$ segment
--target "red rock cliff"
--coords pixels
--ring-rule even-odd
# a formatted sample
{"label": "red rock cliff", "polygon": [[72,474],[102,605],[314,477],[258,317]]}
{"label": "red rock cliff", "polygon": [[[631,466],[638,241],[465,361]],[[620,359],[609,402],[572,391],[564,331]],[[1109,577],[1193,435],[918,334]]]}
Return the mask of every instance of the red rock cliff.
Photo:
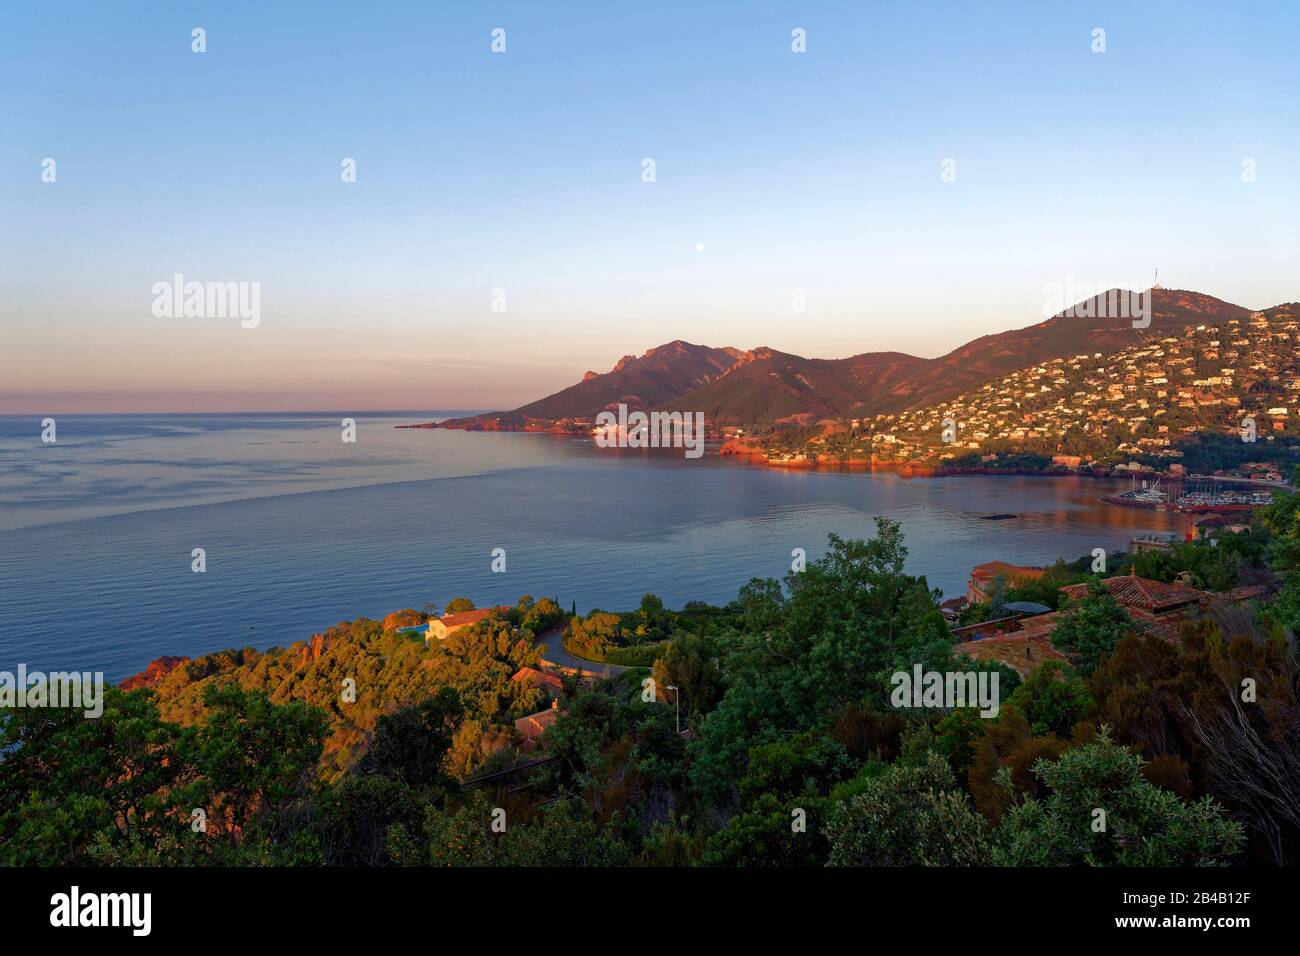
{"label": "red rock cliff", "polygon": [[150,663],[145,670],[122,681],[119,685],[122,690],[130,690],[142,687],[154,687],[165,677],[178,667],[188,662],[190,658],[182,656],[162,656]]}

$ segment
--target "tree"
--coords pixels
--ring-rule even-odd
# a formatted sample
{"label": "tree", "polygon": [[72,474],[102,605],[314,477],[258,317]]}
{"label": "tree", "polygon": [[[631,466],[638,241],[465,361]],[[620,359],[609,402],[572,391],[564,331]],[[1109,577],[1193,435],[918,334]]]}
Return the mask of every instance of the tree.
{"label": "tree", "polygon": [[1242,637],[1226,643],[1208,628],[1186,628],[1183,673],[1197,677],[1185,680],[1175,703],[1187,736],[1194,742],[1210,792],[1239,813],[1262,839],[1272,863],[1285,866],[1300,862],[1300,682],[1295,659],[1280,639],[1257,642]]}
{"label": "tree", "polygon": [[1209,797],[1190,802],[1147,781],[1141,773],[1142,761],[1123,747],[1113,744],[1105,727],[1096,741],[1064,753],[1057,761],[1039,760],[1032,769],[1049,790],[1043,799],[1031,797],[1008,811],[994,836],[994,863],[1009,866],[1198,866],[1225,865],[1245,846],[1242,825],[1228,818],[1222,806]]}
{"label": "tree", "polygon": [[781,800],[771,794],[762,794],[743,811],[732,815],[722,829],[710,834],[705,844],[701,860],[705,866],[758,867],[821,866],[826,864],[829,848],[823,825],[829,801],[822,797],[807,796],[795,799]]}
{"label": "tree", "polygon": [[425,808],[424,818],[418,827],[396,822],[387,833],[387,854],[395,863],[405,866],[491,866],[496,860],[496,845],[499,837],[492,832],[493,809],[481,792],[476,791],[460,806],[444,809],[430,805]]}
{"label": "tree", "polygon": [[474,602],[470,599],[466,597],[456,597],[447,603],[445,611],[448,614],[476,610]]}
{"label": "tree", "polygon": [[1179,646],[1153,638],[1126,637],[1090,681],[1098,721],[1112,725],[1115,735],[1159,765],[1143,768],[1148,778],[1179,792],[1182,777],[1229,808],[1257,840],[1251,840],[1252,864],[1293,865],[1300,860],[1300,695],[1300,673],[1283,639],[1257,636],[1225,640],[1217,625],[1209,619],[1183,624]]}
{"label": "tree", "polygon": [[[430,808],[418,832],[402,824],[390,828],[388,840],[390,856],[403,865],[536,867],[621,866],[630,862],[627,849],[606,830],[596,825],[580,803],[570,800],[557,801],[532,820],[517,821],[501,817],[480,792],[473,795],[463,804],[449,811]],[[505,823],[504,833],[492,828],[497,819]]]}
{"label": "tree", "polygon": [[830,848],[822,829],[829,803],[826,797],[834,785],[852,773],[854,766],[843,744],[833,738],[810,730],[786,740],[755,746],[750,752],[747,772],[738,784],[741,812],[731,816],[722,830],[709,836],[702,861],[707,865],[744,866],[795,866],[824,865]]}
{"label": "tree", "polygon": [[174,815],[183,811],[187,821],[190,809],[169,795],[188,770],[181,753],[182,729],[160,719],[156,696],[148,689],[126,693],[112,686],[104,688],[104,710],[98,719],[86,719],[81,712],[67,708],[25,708],[0,711],[0,842],[0,863],[7,865],[83,865],[99,861],[110,862],[134,843],[156,848],[181,829]]}
{"label": "tree", "polygon": [[559,605],[553,599],[544,597],[538,601],[521,604],[520,627],[536,635],[548,630],[562,622],[564,618],[564,613]]}
{"label": "tree", "polygon": [[1089,678],[1090,693],[1094,701],[1094,716],[1099,722],[1107,724],[1117,738],[1133,745],[1149,756],[1159,753],[1179,753],[1190,757],[1189,741],[1183,732],[1176,704],[1179,694],[1186,692],[1186,685],[1180,686],[1180,649],[1152,635],[1131,635],[1121,640],[1107,659]]}
{"label": "tree", "polygon": [[320,849],[320,863],[329,866],[382,866],[390,863],[387,841],[389,830],[398,824],[410,829],[418,828],[424,806],[417,793],[400,780],[377,774],[347,777],[336,786],[322,788],[312,808],[314,812],[309,829]]}
{"label": "tree", "polygon": [[1300,493],[1276,496],[1273,504],[1265,510],[1262,521],[1272,537],[1269,546],[1269,558],[1272,569],[1282,580],[1281,592],[1268,609],[1273,620],[1288,630],[1292,637],[1300,633]]}
{"label": "tree", "polygon": [[[229,863],[271,862],[277,830],[289,808],[305,798],[316,771],[325,725],[320,711],[299,702],[277,707],[263,693],[211,686],[207,688],[208,720],[189,729],[160,719],[156,695],[150,690],[123,691],[105,687],[104,714],[91,720],[68,708],[9,711],[0,722],[0,862],[22,864],[100,864],[155,865],[203,862],[210,858]],[[191,830],[194,809],[203,810],[207,830]]]}
{"label": "tree", "polygon": [[[1041,575],[1035,578],[1018,578],[1006,592],[1005,601],[1027,601],[1042,604],[1054,610],[1058,608],[1062,596],[1061,587],[1080,582],[1086,578],[1084,571],[1077,571],[1059,559],[1055,564],[1047,567]],[[1093,559],[1090,554],[1083,559],[1083,566],[1087,568]]]}
{"label": "tree", "polygon": [[233,844],[261,822],[269,822],[292,801],[302,797],[313,780],[328,726],[321,710],[298,701],[278,707],[261,691],[245,691],[233,684],[205,687],[204,700],[209,717],[189,739],[189,758],[198,776],[185,795],[207,809],[209,837],[225,831]]}
{"label": "tree", "polygon": [[1103,657],[1112,651],[1121,638],[1142,629],[1116,601],[1099,581],[1089,583],[1088,596],[1065,610],[1051,637],[1053,645],[1065,652],[1082,674],[1090,674],[1097,668]]}
{"label": "tree", "polygon": [[866,781],[861,792],[831,807],[825,829],[830,842],[829,866],[985,866],[991,856],[986,825],[957,786],[950,767],[940,755],[930,752],[918,766],[894,766],[886,774]]}
{"label": "tree", "polygon": [[890,762],[900,754],[901,738],[907,722],[898,711],[883,712],[874,707],[853,702],[847,705],[833,716],[828,731],[829,735],[842,745],[851,759],[859,763],[872,759]]}
{"label": "tree", "polygon": [[842,744],[832,738],[810,731],[796,735],[790,739],[754,747],[750,754],[748,770],[739,783],[739,793],[743,806],[753,803],[766,794],[785,799],[826,794],[833,785],[851,774],[854,768]]}
{"label": "tree", "polygon": [[881,696],[885,685],[879,674],[891,665],[900,647],[929,647],[937,641],[935,599],[923,580],[902,574],[906,553],[898,523],[878,517],[876,536],[869,540],[846,540],[830,534],[828,552],[799,573],[791,572],[785,577],[785,590],[775,581],[754,580],[742,590],[738,604],[739,631],[724,638],[730,650],[723,667],[728,687],[717,707],[699,725],[700,738],[692,744],[692,782],[706,799],[723,799],[743,772],[751,747],[785,737],[788,728],[816,727],[850,703]]}
{"label": "tree", "polygon": [[1016,706],[1029,722],[1031,731],[1038,735],[1054,733],[1061,737],[1068,736],[1075,724],[1084,719],[1092,708],[1092,702],[1085,684],[1080,677],[1057,661],[1051,660],[1039,665],[1011,695],[1008,702]]}
{"label": "tree", "polygon": [[1005,605],[1007,601],[1008,582],[1005,576],[999,572],[995,577],[991,585],[989,599],[989,619],[997,619],[1006,616]]}
{"label": "tree", "polygon": [[547,807],[535,820],[507,830],[499,864],[508,867],[606,867],[625,866],[630,862],[628,850],[606,829],[597,826],[583,805],[574,800],[562,800]]}
{"label": "tree", "polygon": [[1042,784],[1030,770],[1043,757],[1055,759],[1070,745],[1053,734],[1035,736],[1026,718],[1015,705],[1008,703],[1002,707],[997,718],[982,720],[982,733],[972,744],[973,755],[968,775],[968,786],[976,807],[991,823],[996,823],[1019,796],[1037,794]]}
{"label": "tree", "polygon": [[357,767],[358,774],[377,774],[401,781],[410,787],[448,787],[455,781],[445,772],[443,764],[465,710],[455,689],[444,687],[437,694],[417,705],[380,718],[371,745]]}
{"label": "tree", "polygon": [[672,686],[678,687],[682,696],[683,712],[687,715],[706,712],[713,708],[724,689],[720,653],[714,638],[697,634],[682,634],[670,642],[654,665],[653,675],[659,688],[666,688]]}
{"label": "tree", "polygon": [[956,774],[961,775],[968,773],[974,759],[976,743],[984,731],[985,721],[977,707],[960,707],[954,709],[938,723],[935,729],[935,749],[946,758]]}
{"label": "tree", "polygon": [[569,625],[569,629],[564,641],[566,649],[579,656],[590,660],[601,661],[613,650],[624,643],[621,621],[619,615],[594,609],[586,618],[574,618]]}

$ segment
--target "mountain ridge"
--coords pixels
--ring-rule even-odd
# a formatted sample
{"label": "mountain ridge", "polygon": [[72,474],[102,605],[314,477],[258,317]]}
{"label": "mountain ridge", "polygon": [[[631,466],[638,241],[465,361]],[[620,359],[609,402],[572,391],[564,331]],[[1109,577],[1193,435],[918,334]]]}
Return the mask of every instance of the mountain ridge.
{"label": "mountain ridge", "polygon": [[518,408],[441,422],[438,427],[474,430],[578,430],[601,412],[625,403],[630,409],[703,411],[710,427],[760,427],[899,412],[950,398],[982,383],[1041,362],[1083,353],[1109,353],[1195,325],[1248,317],[1252,310],[1197,291],[1155,289],[1144,292],[1151,310],[1149,326],[1135,328],[1129,315],[1112,316],[1107,304],[1119,290],[1108,290],[1033,325],[977,337],[932,360],[896,351],[863,352],[841,359],[808,358],[765,346],[746,350],[698,345],[678,339],[650,349],[640,356],[625,355],[606,373],[587,372],[577,384]]}

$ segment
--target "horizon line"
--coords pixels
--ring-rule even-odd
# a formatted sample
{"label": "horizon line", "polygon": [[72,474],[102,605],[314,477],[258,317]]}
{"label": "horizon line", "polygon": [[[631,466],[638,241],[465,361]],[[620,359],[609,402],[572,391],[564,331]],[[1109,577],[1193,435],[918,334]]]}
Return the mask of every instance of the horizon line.
{"label": "horizon line", "polygon": [[182,411],[161,410],[155,411],[91,411],[61,412],[57,410],[41,412],[0,412],[0,418],[26,418],[44,415],[137,417],[164,415],[199,417],[207,415],[338,415],[424,415],[448,413],[453,415],[486,414],[494,409],[361,409],[324,408],[320,409],[277,409]]}

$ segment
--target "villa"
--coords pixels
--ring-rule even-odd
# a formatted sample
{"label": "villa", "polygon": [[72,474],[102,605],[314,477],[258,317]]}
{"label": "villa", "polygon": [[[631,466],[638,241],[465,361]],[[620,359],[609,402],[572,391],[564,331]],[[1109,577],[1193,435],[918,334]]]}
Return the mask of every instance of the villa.
{"label": "villa", "polygon": [[556,722],[560,713],[558,699],[553,699],[550,708],[515,720],[514,725],[516,732],[523,738],[521,748],[524,753],[531,753],[536,749],[538,740],[542,737],[546,730]]}
{"label": "villa", "polygon": [[[1209,593],[1182,584],[1161,582],[1130,574],[1105,579],[1101,582],[1114,600],[1126,610],[1134,620],[1146,624],[1152,632],[1168,640],[1178,641],[1179,624],[1208,600]],[[1081,600],[1088,596],[1088,583],[1061,587],[1061,592],[1072,600]]]}
{"label": "villa", "polygon": [[499,606],[493,608],[473,610],[446,614],[439,618],[431,619],[426,627],[425,640],[427,645],[433,639],[444,640],[451,634],[464,628],[477,623],[494,613],[504,615],[511,609],[507,606]]}
{"label": "villa", "polygon": [[563,680],[558,675],[550,673],[531,667],[524,667],[511,676],[511,680],[525,683],[530,686],[536,687],[544,691],[553,697],[559,697],[563,692]]}
{"label": "villa", "polygon": [[[1241,587],[1222,593],[1204,591],[1179,583],[1167,583],[1140,577],[1131,573],[1101,580],[1101,584],[1124,610],[1149,633],[1171,643],[1179,642],[1181,622],[1195,618],[1206,607],[1237,604],[1265,596],[1270,589],[1264,585]],[[1065,658],[1050,640],[1063,615],[1062,610],[1045,613],[1023,613],[952,630],[960,652],[978,660],[998,660],[1025,676],[1045,660]],[[1089,583],[1080,583],[1060,588],[1062,595],[1073,601],[1081,601],[1089,595]]]}
{"label": "villa", "polygon": [[1015,586],[1019,581],[1039,579],[1045,572],[1043,568],[1032,566],[1019,566],[1000,561],[995,561],[975,566],[971,572],[968,584],[967,599],[970,603],[983,603],[990,600],[994,583],[1001,577],[1008,588]]}

